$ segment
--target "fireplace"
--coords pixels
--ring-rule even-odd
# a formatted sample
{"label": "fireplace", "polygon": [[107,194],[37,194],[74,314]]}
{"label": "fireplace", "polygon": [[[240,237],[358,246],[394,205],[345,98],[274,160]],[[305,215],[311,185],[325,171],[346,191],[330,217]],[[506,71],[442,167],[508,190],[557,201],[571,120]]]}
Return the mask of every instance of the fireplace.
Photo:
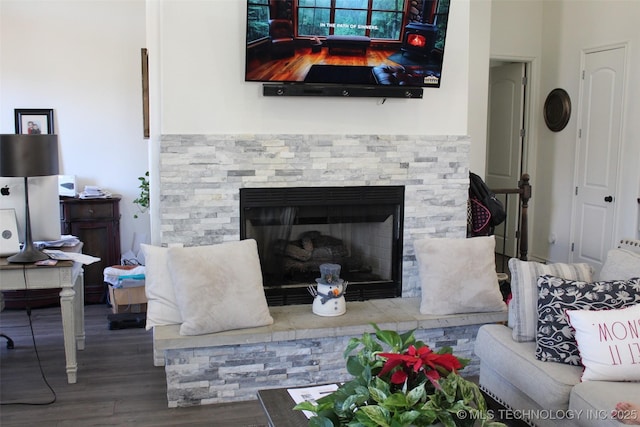
{"label": "fireplace", "polygon": [[336,263],[342,266],[341,277],[349,283],[346,295],[347,300],[363,300],[377,298],[389,298],[401,296],[404,201],[404,186],[355,186],[351,187],[295,187],[273,188],[240,188],[240,239],[251,238],[257,240],[265,290],[269,305],[309,304],[314,300],[307,288],[319,277],[319,265],[325,263]]}
{"label": "fireplace", "polygon": [[242,188],[281,188],[325,186],[339,188],[346,186],[404,186],[404,198],[401,238],[402,265],[396,268],[401,274],[401,290],[403,299],[421,295],[418,266],[414,252],[414,241],[429,237],[466,237],[467,227],[468,174],[470,139],[467,135],[429,135],[291,134],[214,134],[186,135],[162,135],[160,178],[157,186],[160,192],[159,242],[164,245],[202,246],[240,240],[241,225],[239,195]]}

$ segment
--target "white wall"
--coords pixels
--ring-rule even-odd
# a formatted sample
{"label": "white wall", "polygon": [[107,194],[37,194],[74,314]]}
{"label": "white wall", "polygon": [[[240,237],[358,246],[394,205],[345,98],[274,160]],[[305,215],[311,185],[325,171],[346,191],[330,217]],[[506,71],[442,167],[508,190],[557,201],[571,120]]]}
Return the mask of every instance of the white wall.
{"label": "white wall", "polygon": [[138,178],[148,169],[147,154],[147,143],[142,134],[141,79],[140,48],[145,47],[145,0],[50,0],[46,1],[2,0],[0,4],[0,133],[14,133],[14,108],[54,108],[55,131],[59,137],[61,174],[75,175],[80,189],[87,185],[96,185],[123,196],[121,203],[121,238],[124,251],[131,247],[134,232],[149,233],[149,218],[146,214],[137,219],[132,218],[137,209],[131,202],[138,194]]}
{"label": "white wall", "polygon": [[565,88],[572,99],[573,113],[566,129],[557,133],[550,132],[541,120],[538,158],[553,158],[544,173],[538,173],[545,176],[544,190],[552,196],[549,215],[552,219],[549,232],[558,235],[557,243],[549,247],[549,259],[565,259],[570,247],[572,196],[574,187],[575,159],[577,144],[581,53],[587,49],[606,46],[614,43],[627,42],[629,47],[628,52],[627,96],[623,119],[622,145],[620,174],[621,180],[616,202],[618,228],[612,240],[616,241],[623,237],[638,237],[638,214],[640,207],[636,200],[640,194],[640,120],[640,82],[637,77],[640,73],[640,34],[637,23],[640,13],[640,1],[582,1],[544,2],[544,19],[556,30],[549,34],[543,32],[543,77],[541,85],[541,98],[557,87]]}
{"label": "white wall", "polygon": [[246,2],[235,0],[181,1],[164,0],[158,15],[161,38],[161,57],[160,62],[161,86],[162,134],[254,133],[327,133],[467,135],[468,84],[469,76],[469,1],[453,1],[451,5],[442,76],[442,86],[438,89],[425,88],[423,100],[389,99],[383,104],[376,98],[359,98],[354,99],[313,97],[262,97],[262,83],[244,82],[245,24]]}
{"label": "white wall", "polygon": [[470,149],[470,170],[483,177],[485,176],[487,149],[488,84],[489,79],[491,34],[491,0],[475,0],[470,2],[470,10],[469,35],[470,39],[469,50],[469,72],[468,103],[469,107],[468,118],[468,132],[472,142]]}
{"label": "white wall", "polygon": [[[625,104],[621,174],[617,211],[618,229],[612,241],[625,237],[639,237],[639,206],[636,200],[640,194],[640,120],[640,81],[634,77],[640,75],[640,33],[637,29],[637,20],[640,15],[640,1],[598,1],[493,0],[492,18],[491,57],[521,57],[531,59],[535,63],[534,73],[533,112],[528,170],[533,177],[533,196],[531,205],[535,209],[530,244],[532,256],[553,261],[568,261],[571,257],[572,200],[574,183],[575,157],[577,146],[577,110],[579,103],[580,59],[582,50],[623,42],[629,43],[626,106]],[[556,87],[564,88],[570,95],[574,111],[567,126],[563,131],[555,133],[548,130],[542,117],[542,106],[548,93]],[[556,242],[550,245],[548,238],[551,233],[556,234]]]}

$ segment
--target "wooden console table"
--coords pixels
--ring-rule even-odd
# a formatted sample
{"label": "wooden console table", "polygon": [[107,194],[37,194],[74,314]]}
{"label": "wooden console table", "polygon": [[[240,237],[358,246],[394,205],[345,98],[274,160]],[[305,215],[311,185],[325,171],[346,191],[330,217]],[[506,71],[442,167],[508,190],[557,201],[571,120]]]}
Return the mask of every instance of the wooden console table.
{"label": "wooden console table", "polygon": [[54,266],[37,266],[33,264],[9,264],[6,258],[0,258],[0,290],[16,290],[51,289],[61,288],[60,295],[60,301],[68,383],[72,384],[77,382],[77,368],[76,350],[83,350],[85,346],[83,274],[82,264],[71,261],[60,261]]}

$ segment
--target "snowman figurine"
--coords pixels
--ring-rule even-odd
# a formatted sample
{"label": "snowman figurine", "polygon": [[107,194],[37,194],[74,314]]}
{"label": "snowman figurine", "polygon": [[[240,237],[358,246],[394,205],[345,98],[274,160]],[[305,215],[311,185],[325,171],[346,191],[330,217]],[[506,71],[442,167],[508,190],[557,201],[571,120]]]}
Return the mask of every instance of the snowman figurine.
{"label": "snowman figurine", "polygon": [[317,289],[312,293],[315,297],[312,305],[313,313],[322,316],[338,316],[346,313],[346,303],[344,295],[346,290],[347,284],[340,277],[341,266],[337,264],[320,264],[321,277],[316,279],[317,285]]}

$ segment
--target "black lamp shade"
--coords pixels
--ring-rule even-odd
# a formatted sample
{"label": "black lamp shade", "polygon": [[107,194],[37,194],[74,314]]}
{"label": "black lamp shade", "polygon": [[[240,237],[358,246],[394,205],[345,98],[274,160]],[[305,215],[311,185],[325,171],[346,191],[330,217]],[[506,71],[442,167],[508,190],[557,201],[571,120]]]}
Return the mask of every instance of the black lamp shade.
{"label": "black lamp shade", "polygon": [[32,242],[28,190],[28,177],[55,175],[59,174],[58,149],[57,135],[41,135],[1,134],[0,139],[0,177],[22,177],[24,181],[25,195],[25,241],[20,252],[7,258],[9,263],[30,263],[47,259],[48,255],[36,248]]}
{"label": "black lamp shade", "polygon": [[0,176],[7,177],[28,177],[56,175],[59,173],[58,150],[58,144],[57,135],[47,135],[43,134],[37,135],[3,134],[0,137]]}

